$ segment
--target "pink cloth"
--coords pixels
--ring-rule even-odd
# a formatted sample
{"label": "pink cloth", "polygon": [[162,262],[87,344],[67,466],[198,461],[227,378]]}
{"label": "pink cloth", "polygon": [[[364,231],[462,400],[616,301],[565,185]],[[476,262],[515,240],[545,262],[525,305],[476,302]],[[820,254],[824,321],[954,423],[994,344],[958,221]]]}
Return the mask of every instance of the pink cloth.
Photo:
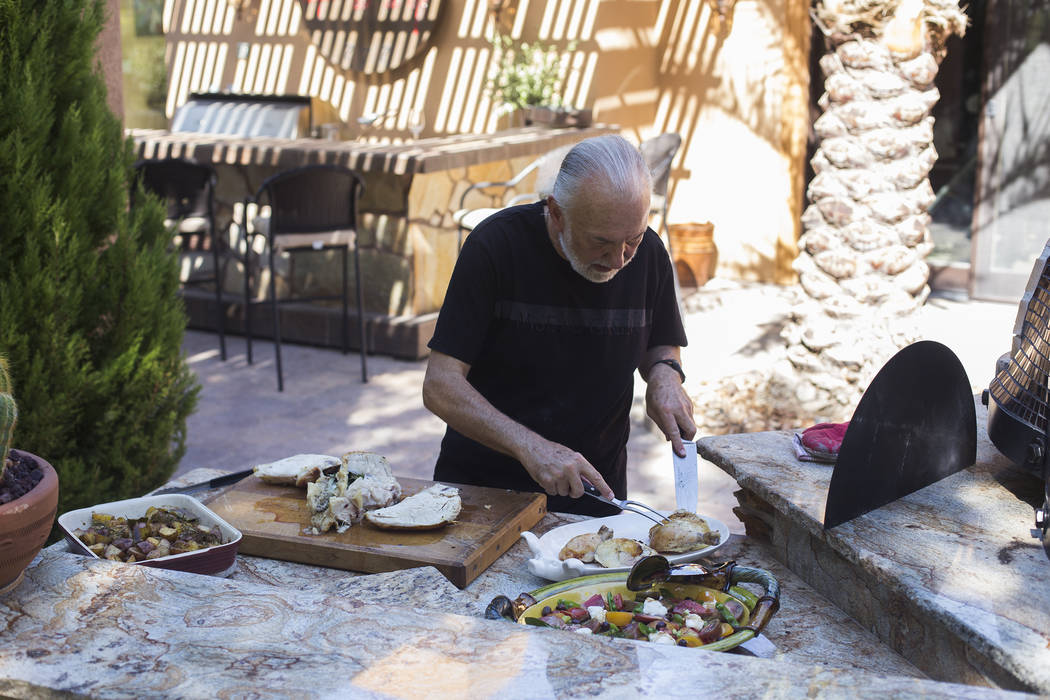
{"label": "pink cloth", "polygon": [[801,461],[814,461],[834,463],[849,425],[849,421],[842,423],[820,423],[795,434],[793,440],[797,458]]}

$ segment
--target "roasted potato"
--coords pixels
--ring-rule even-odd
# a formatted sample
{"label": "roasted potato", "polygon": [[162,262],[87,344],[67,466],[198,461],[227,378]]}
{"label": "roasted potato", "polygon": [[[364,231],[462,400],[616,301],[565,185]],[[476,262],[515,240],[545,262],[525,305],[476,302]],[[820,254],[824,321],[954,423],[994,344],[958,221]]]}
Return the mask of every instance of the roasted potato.
{"label": "roasted potato", "polygon": [[223,543],[221,535],[217,528],[201,524],[194,514],[178,508],[169,509],[150,507],[142,518],[129,519],[102,513],[92,513],[92,521],[88,528],[73,532],[97,557],[126,562],[142,561],[212,547]]}

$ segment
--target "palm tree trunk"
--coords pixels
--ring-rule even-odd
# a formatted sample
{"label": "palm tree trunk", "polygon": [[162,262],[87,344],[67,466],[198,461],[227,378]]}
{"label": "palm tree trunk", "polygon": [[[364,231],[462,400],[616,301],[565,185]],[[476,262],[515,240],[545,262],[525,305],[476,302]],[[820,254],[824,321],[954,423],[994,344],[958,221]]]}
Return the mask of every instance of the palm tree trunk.
{"label": "palm tree trunk", "polygon": [[940,96],[934,83],[947,36],[965,29],[965,18],[955,0],[911,0],[876,2],[857,0],[817,0],[813,14],[827,37],[827,51],[819,63],[825,75],[825,92],[819,102],[824,111],[813,126],[820,144],[811,163],[816,173],[807,190],[809,205],[804,212],[800,253],[794,265],[800,279],[801,295],[784,334],[801,413],[832,421],[848,418],[871,378],[896,351],[918,339],[917,312],[929,294],[929,268],[924,259],[933,247],[928,230],[928,209],[935,197],[927,176],[937,158],[933,143],[933,118],[929,113]]}

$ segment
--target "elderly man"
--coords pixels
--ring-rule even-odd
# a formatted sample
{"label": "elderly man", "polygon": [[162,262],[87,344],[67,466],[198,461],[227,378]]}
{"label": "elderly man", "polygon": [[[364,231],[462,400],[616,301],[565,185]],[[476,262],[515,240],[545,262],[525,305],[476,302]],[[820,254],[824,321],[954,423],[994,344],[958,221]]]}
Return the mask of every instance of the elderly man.
{"label": "elderly man", "polygon": [[638,150],[619,135],[605,135],[581,141],[566,155],[551,191],[541,202],[502,209],[474,229],[461,250],[436,327],[423,388],[424,405],[448,424],[434,473],[435,480],[529,491],[547,491],[549,510],[598,515],[609,514],[609,507],[593,499],[581,499],[586,480],[606,496],[626,497],[626,448],[635,369],[647,380],[646,409],[679,455],[685,455],[681,439],[695,435],[692,404],[681,386],[685,378],[678,360],[686,339],[676,300],[670,260],[657,234],[647,227],[652,178]]}

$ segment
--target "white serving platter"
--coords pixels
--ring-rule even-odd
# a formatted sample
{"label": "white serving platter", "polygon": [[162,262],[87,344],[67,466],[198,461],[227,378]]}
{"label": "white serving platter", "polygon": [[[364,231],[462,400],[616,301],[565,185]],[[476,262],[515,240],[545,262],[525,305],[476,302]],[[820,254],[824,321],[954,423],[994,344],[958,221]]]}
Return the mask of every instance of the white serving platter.
{"label": "white serving platter", "polygon": [[[539,537],[528,531],[521,533],[533,554],[526,564],[530,572],[547,580],[556,581],[593,574],[628,571],[630,567],[607,568],[595,563],[585,563],[575,558],[559,561],[558,554],[567,542],[576,535],[595,532],[603,525],[612,529],[615,537],[635,539],[648,544],[648,531],[655,524],[645,517],[626,511],[614,516],[590,519],[557,527]],[[730,534],[728,526],[716,518],[700,515],[708,524],[709,528],[719,534],[719,542],[701,549],[679,554],[665,555],[671,564],[689,562],[712,553],[728,541]]]}

